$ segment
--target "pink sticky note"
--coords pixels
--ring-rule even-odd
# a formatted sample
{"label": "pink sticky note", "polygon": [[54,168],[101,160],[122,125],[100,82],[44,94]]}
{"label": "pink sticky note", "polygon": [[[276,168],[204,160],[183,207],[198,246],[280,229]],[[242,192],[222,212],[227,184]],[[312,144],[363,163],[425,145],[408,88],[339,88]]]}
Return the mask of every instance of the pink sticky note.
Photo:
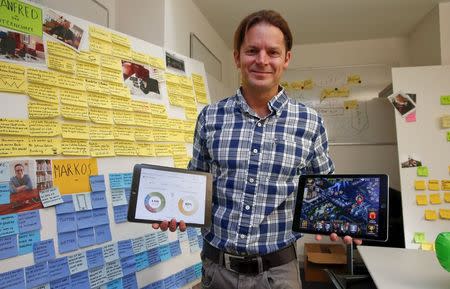
{"label": "pink sticky note", "polygon": [[412,112],[406,116],[405,120],[407,121],[405,122],[416,122],[416,112],[414,111]]}

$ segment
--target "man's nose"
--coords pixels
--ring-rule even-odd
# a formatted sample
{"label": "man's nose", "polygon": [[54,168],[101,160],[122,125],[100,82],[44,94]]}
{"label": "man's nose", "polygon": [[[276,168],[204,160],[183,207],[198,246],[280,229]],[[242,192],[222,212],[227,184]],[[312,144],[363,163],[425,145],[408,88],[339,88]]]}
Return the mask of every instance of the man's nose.
{"label": "man's nose", "polygon": [[266,52],[262,50],[258,53],[256,61],[259,64],[267,64],[268,62],[268,56]]}

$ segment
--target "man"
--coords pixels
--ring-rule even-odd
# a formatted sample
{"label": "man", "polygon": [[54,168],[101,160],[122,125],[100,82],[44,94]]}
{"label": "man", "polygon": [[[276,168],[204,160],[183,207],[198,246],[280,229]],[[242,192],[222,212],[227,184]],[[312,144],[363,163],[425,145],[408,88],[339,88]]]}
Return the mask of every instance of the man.
{"label": "man", "polygon": [[61,24],[59,24],[51,29],[49,33],[50,35],[54,36],[58,39],[70,45],[73,45],[73,42],[75,37],[74,33],[70,30],[71,23],[67,20],[63,20]]}
{"label": "man", "polygon": [[[193,156],[188,169],[211,172],[214,177],[212,224],[210,228],[204,228],[202,232],[205,241],[202,253],[203,269],[202,282],[203,288],[301,288],[300,274],[296,257],[295,244],[300,235],[291,231],[299,175],[308,173],[327,174],[334,172],[334,166],[328,155],[327,137],[322,121],[317,112],[289,98],[279,84],[283,71],[287,68],[291,58],[292,36],[287,23],[279,14],[273,11],[262,10],[249,15],[240,24],[234,36],[234,61],[242,76],[242,85],[236,95],[204,108],[198,117],[193,148]],[[176,230],[176,220],[154,224],[153,228]],[[181,230],[186,229],[182,220],[179,225]],[[345,242],[351,243],[352,239],[346,235]],[[332,234],[331,239],[337,240],[336,234]]]}
{"label": "man", "polygon": [[32,187],[32,182],[30,178],[27,174],[24,174],[24,167],[23,165],[19,163],[14,166],[15,176],[10,178],[10,192],[13,193],[19,193],[25,191],[31,190],[33,186]]}

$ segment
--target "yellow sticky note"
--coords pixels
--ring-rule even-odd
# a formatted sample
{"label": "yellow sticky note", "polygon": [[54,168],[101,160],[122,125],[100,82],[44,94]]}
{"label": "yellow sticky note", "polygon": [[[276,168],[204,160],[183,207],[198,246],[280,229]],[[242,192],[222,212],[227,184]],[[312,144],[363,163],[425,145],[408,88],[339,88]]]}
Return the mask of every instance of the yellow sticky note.
{"label": "yellow sticky note", "polygon": [[349,75],[347,78],[347,84],[361,84],[361,79],[359,75],[353,74],[355,75]]}
{"label": "yellow sticky note", "polygon": [[429,195],[430,203],[433,204],[440,204],[442,203],[440,193],[434,193]]}
{"label": "yellow sticky note", "polygon": [[111,39],[113,43],[127,47],[130,47],[130,41],[128,37],[126,36],[121,35],[116,33],[111,33]]}
{"label": "yellow sticky note", "polygon": [[61,88],[60,91],[60,97],[61,103],[68,105],[76,106],[87,107],[87,96],[86,92],[75,90]]}
{"label": "yellow sticky note", "polygon": [[91,125],[89,129],[90,137],[91,140],[112,140],[114,139],[113,128],[111,125]]}
{"label": "yellow sticky note", "polygon": [[445,115],[447,116],[443,116],[440,118],[441,128],[450,128],[450,115]]}
{"label": "yellow sticky note", "polygon": [[59,103],[58,90],[56,87],[41,84],[35,83],[30,83],[29,85],[28,83],[27,93],[30,97],[36,100],[53,103]]}
{"label": "yellow sticky note", "polygon": [[168,97],[169,99],[169,103],[174,106],[178,106],[183,107],[183,96],[179,94],[173,93],[169,93]]}
{"label": "yellow sticky note", "polygon": [[100,108],[92,107],[90,108],[89,109],[89,117],[92,122],[100,124],[114,124],[113,113],[111,110]]}
{"label": "yellow sticky note", "polygon": [[439,190],[439,180],[429,180],[428,183],[428,189],[432,191],[436,191]]}
{"label": "yellow sticky note", "polygon": [[168,142],[169,140],[169,134],[167,130],[163,129],[155,128],[154,130],[153,128],[153,133],[155,142]]}
{"label": "yellow sticky note", "polygon": [[196,121],[185,121],[183,124],[183,130],[187,132],[194,132],[196,124]]}
{"label": "yellow sticky note", "polygon": [[112,53],[108,53],[114,55],[122,59],[129,60],[131,59],[131,49],[128,47],[120,45],[113,43],[112,46]]}
{"label": "yellow sticky note", "polygon": [[61,114],[65,119],[78,120],[86,121],[89,120],[89,112],[87,107],[81,107],[69,105],[61,105]]}
{"label": "yellow sticky note", "polygon": [[110,98],[111,105],[112,109],[116,110],[127,111],[132,111],[131,103],[130,99],[119,97],[120,96],[111,95]]}
{"label": "yellow sticky note", "polygon": [[57,136],[61,134],[61,126],[59,122],[55,120],[35,119],[30,119],[29,124],[30,136],[35,137],[50,137]]}
{"label": "yellow sticky note", "polygon": [[114,139],[119,140],[131,141],[135,141],[135,136],[133,127],[121,126],[116,125],[115,127],[114,125],[113,131]]}
{"label": "yellow sticky note", "polygon": [[80,62],[88,63],[92,65],[100,65],[100,54],[88,51],[82,51],[78,54],[77,59],[77,61]]}
{"label": "yellow sticky note", "polygon": [[415,232],[414,235],[414,242],[417,243],[422,243],[426,241],[425,234],[424,232]]}
{"label": "yellow sticky note", "polygon": [[347,100],[349,101],[344,101],[344,108],[347,109],[357,109],[359,108],[359,104],[357,100]]}
{"label": "yellow sticky note", "polygon": [[150,103],[145,101],[133,100],[131,100],[131,105],[134,112],[139,112],[150,113]]}
{"label": "yellow sticky note", "polygon": [[23,66],[15,64],[12,64],[0,61],[0,91],[13,92],[22,93],[26,92],[27,85],[25,77],[26,73],[26,68]]}
{"label": "yellow sticky note", "polygon": [[113,111],[113,115],[114,121],[115,124],[130,125],[135,125],[134,117],[134,113],[133,112],[121,111]]}
{"label": "yellow sticky note", "polygon": [[10,137],[4,137],[0,136],[0,156],[2,157],[21,156],[25,156],[29,155],[29,137],[24,136]]}
{"label": "yellow sticky note", "polygon": [[192,108],[187,107],[186,109],[185,107],[185,115],[186,119],[194,120],[197,119],[198,113],[197,109],[196,107]]}
{"label": "yellow sticky note", "polygon": [[0,118],[0,135],[6,135],[25,136],[29,136],[30,132],[29,131],[29,122],[28,120],[20,119],[12,119]]}
{"label": "yellow sticky note", "polygon": [[141,63],[146,64],[148,62],[148,58],[146,54],[136,51],[132,50],[131,52],[131,56],[133,60]]}
{"label": "yellow sticky note", "polygon": [[167,115],[167,110],[166,106],[159,104],[155,104],[151,103],[149,104],[150,108],[150,112],[152,115],[166,117],[167,119],[168,113]]}
{"label": "yellow sticky note", "polygon": [[56,86],[69,89],[85,91],[86,89],[85,85],[85,81],[83,78],[62,74],[58,74],[56,80]]}
{"label": "yellow sticky note", "polygon": [[115,86],[113,85],[109,87],[109,93],[114,96],[122,97],[123,98],[130,99],[131,97],[130,89],[127,87],[119,86]]}
{"label": "yellow sticky note", "polygon": [[89,63],[81,62],[77,62],[76,65],[76,75],[79,77],[87,78],[100,79],[101,77],[100,67],[98,65]]}
{"label": "yellow sticky note", "polygon": [[40,102],[29,102],[28,105],[28,114],[30,119],[41,119],[54,118],[60,115],[59,107],[58,104],[52,104]]}
{"label": "yellow sticky note", "polygon": [[134,112],[134,117],[135,125],[139,126],[150,127],[152,122],[152,118],[150,114],[146,113],[136,112]]}
{"label": "yellow sticky note", "polygon": [[188,164],[190,160],[190,157],[181,155],[175,155],[173,156],[174,162],[174,167],[177,168],[187,168]]}
{"label": "yellow sticky note", "polygon": [[107,42],[111,42],[111,32],[103,28],[96,26],[89,26],[89,34],[90,38],[96,38]]}
{"label": "yellow sticky note", "polygon": [[437,214],[435,210],[425,210],[425,219],[428,220],[436,220],[437,218]]}
{"label": "yellow sticky note", "polygon": [[61,154],[61,139],[57,138],[39,137],[34,137],[29,139],[29,155],[34,156],[51,156]]}
{"label": "yellow sticky note", "polygon": [[100,62],[101,62],[101,66],[104,67],[114,70],[122,72],[122,63],[120,58],[115,57],[111,55],[101,55]]}
{"label": "yellow sticky note", "polygon": [[168,141],[173,142],[184,142],[184,133],[183,131],[179,131],[169,130],[168,132],[167,139]]}
{"label": "yellow sticky note", "polygon": [[111,109],[112,107],[111,103],[110,98],[109,96],[105,94],[92,92],[88,92],[87,95],[87,102],[90,107],[95,107],[100,108]]}
{"label": "yellow sticky note", "polygon": [[441,180],[441,189],[446,191],[450,191],[450,180]]}
{"label": "yellow sticky note", "polygon": [[62,137],[64,138],[73,139],[89,139],[89,126],[83,124],[67,123],[63,123],[61,126]]}
{"label": "yellow sticky note", "polygon": [[[88,159],[60,159],[52,160],[53,170],[53,185],[59,188],[60,193],[64,195],[69,194],[91,191],[89,179],[89,176],[94,175],[98,175],[97,161],[93,157]],[[70,140],[64,140],[68,144]],[[75,140],[74,144],[77,144],[78,140]],[[86,148],[80,147],[81,151]],[[83,142],[87,144],[87,141]]]}
{"label": "yellow sticky note", "polygon": [[165,118],[161,118],[153,116],[153,121],[152,119],[151,127],[156,128],[161,128],[163,129],[168,127],[169,126],[168,121],[169,120]]}
{"label": "yellow sticky note", "polygon": [[111,82],[120,83],[122,84],[124,82],[122,72],[123,71],[115,70],[105,67],[101,67],[100,76],[102,80]]}
{"label": "yellow sticky note", "polygon": [[47,60],[48,69],[49,68],[55,70],[72,74],[75,74],[76,68],[75,70],[76,64],[75,60],[71,59],[69,59],[54,55],[48,55]]}
{"label": "yellow sticky note", "polygon": [[149,156],[151,157],[156,156],[155,153],[155,149],[153,144],[149,143],[137,143],[137,152],[139,156]]}
{"label": "yellow sticky note", "polygon": [[109,94],[109,84],[105,81],[98,80],[94,79],[85,79],[85,81],[86,91],[91,92],[106,94]]}
{"label": "yellow sticky note", "polygon": [[421,249],[425,251],[434,251],[434,243],[427,242],[423,242],[421,245]]}
{"label": "yellow sticky note", "polygon": [[444,192],[444,199],[446,203],[450,203],[450,192]]}
{"label": "yellow sticky note", "polygon": [[89,142],[88,140],[76,139],[63,139],[61,143],[61,150],[63,155],[76,156],[88,156],[90,155],[89,146]]}
{"label": "yellow sticky note", "polygon": [[196,96],[197,102],[204,104],[208,104],[209,102],[207,98],[207,96],[206,92],[200,92],[197,91],[195,92]]}
{"label": "yellow sticky note", "polygon": [[136,141],[154,141],[154,137],[152,129],[146,128],[136,128],[134,131],[134,136]]}
{"label": "yellow sticky note", "polygon": [[427,205],[428,203],[427,196],[425,195],[416,195],[416,201],[417,205]]}
{"label": "yellow sticky note", "polygon": [[415,183],[415,190],[425,190],[426,188],[426,184],[424,180],[416,180]]}
{"label": "yellow sticky note", "polygon": [[168,119],[168,125],[167,129],[175,130],[179,130],[184,124],[184,120],[178,119]]}
{"label": "yellow sticky note", "polygon": [[92,140],[89,142],[90,146],[90,153],[92,157],[108,157],[115,156],[114,146],[114,142],[112,141],[104,141]]}
{"label": "yellow sticky note", "polygon": [[166,144],[154,144],[155,151],[155,155],[159,157],[168,156],[172,156],[172,151],[171,146],[169,146]]}
{"label": "yellow sticky note", "polygon": [[46,71],[37,69],[29,68],[27,70],[27,78],[28,82],[33,83],[38,83],[48,85],[56,85],[55,83],[58,75],[56,72]]}
{"label": "yellow sticky note", "polygon": [[90,38],[89,41],[89,45],[90,51],[104,54],[108,54],[111,55],[112,53],[112,44],[109,42],[95,38]]}
{"label": "yellow sticky note", "polygon": [[152,55],[148,55],[148,62],[150,66],[161,69],[161,70],[165,70],[165,64],[163,59],[151,56]]}
{"label": "yellow sticky note", "polygon": [[185,142],[188,143],[192,144],[193,142],[194,134],[191,132],[187,132],[183,133],[185,134]]}
{"label": "yellow sticky note", "polygon": [[441,219],[449,220],[450,218],[450,209],[439,209],[439,215]]}
{"label": "yellow sticky note", "polygon": [[132,156],[137,155],[137,147],[135,142],[129,141],[123,141],[115,140],[114,143],[114,150],[116,155],[127,156]]}
{"label": "yellow sticky note", "polygon": [[[172,144],[172,152],[173,156],[181,156],[179,155],[186,156],[187,154],[186,145],[184,144]],[[184,140],[184,136],[183,134],[183,138]]]}
{"label": "yellow sticky note", "polygon": [[51,41],[47,41],[47,52],[49,56],[53,55],[54,56],[58,56],[63,57],[67,59],[75,59],[77,55],[75,51],[68,47],[58,42]]}

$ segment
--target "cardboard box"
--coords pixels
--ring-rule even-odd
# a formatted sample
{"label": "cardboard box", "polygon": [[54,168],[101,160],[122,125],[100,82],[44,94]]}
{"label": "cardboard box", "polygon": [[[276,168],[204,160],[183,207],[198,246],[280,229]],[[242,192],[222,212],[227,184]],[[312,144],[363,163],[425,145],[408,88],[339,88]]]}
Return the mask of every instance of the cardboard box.
{"label": "cardboard box", "polygon": [[311,282],[329,282],[330,280],[327,274],[323,269],[329,269],[339,273],[345,273],[347,269],[347,262],[346,249],[344,245],[338,244],[304,243],[304,265],[305,281]]}

